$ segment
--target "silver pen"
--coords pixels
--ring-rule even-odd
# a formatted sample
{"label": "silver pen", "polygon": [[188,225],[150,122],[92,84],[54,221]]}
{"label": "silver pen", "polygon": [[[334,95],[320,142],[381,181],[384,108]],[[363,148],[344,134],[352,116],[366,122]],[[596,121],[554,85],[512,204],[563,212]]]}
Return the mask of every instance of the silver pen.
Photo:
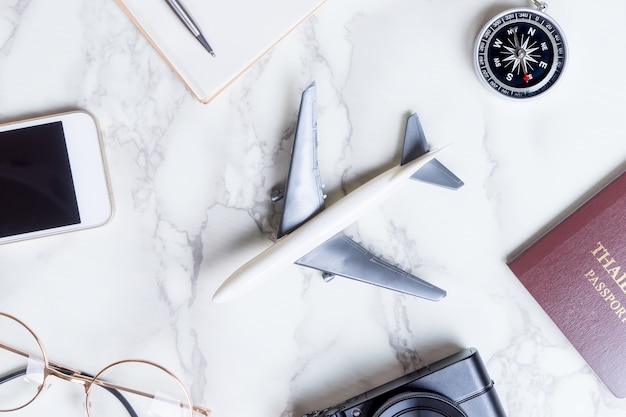
{"label": "silver pen", "polygon": [[198,26],[193,20],[190,15],[179,0],[165,0],[171,8],[194,36],[213,57],[215,57],[215,53],[202,34]]}

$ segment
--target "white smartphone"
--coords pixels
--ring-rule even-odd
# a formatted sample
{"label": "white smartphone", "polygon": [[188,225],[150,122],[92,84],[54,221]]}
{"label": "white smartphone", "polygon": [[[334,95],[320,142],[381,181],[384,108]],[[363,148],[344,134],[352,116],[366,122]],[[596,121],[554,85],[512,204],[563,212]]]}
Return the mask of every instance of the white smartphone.
{"label": "white smartphone", "polygon": [[83,111],[82,110],[15,122],[0,125],[0,244],[98,226],[107,223],[112,215],[112,206],[97,123],[91,115]]}

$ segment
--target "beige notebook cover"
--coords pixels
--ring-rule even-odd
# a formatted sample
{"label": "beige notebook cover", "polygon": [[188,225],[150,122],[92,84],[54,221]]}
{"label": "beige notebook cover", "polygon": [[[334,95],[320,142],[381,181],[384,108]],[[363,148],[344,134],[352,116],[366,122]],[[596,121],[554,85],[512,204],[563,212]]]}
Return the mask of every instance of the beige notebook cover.
{"label": "beige notebook cover", "polygon": [[157,50],[188,88],[201,102],[206,103],[211,100],[257,61],[276,44],[319,8],[326,0],[266,0],[262,1],[246,0],[180,0],[200,29],[217,56],[213,58],[197,40],[180,20],[165,0],[116,0],[117,4],[121,7]]}

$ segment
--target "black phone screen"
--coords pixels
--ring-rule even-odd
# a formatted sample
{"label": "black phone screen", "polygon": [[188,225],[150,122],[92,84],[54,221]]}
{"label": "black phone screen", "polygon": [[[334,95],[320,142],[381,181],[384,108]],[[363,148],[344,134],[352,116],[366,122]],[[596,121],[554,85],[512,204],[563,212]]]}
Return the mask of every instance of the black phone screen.
{"label": "black phone screen", "polygon": [[80,223],[79,211],[64,134],[62,122],[54,122],[0,133],[0,237],[4,237]]}

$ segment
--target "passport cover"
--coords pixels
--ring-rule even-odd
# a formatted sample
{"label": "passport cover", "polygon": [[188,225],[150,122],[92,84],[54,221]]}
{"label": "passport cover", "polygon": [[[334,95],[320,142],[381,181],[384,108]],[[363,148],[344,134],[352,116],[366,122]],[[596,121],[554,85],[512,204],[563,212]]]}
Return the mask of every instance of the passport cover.
{"label": "passport cover", "polygon": [[616,397],[626,398],[626,174],[622,173],[508,263],[509,267],[570,341],[598,376]]}

